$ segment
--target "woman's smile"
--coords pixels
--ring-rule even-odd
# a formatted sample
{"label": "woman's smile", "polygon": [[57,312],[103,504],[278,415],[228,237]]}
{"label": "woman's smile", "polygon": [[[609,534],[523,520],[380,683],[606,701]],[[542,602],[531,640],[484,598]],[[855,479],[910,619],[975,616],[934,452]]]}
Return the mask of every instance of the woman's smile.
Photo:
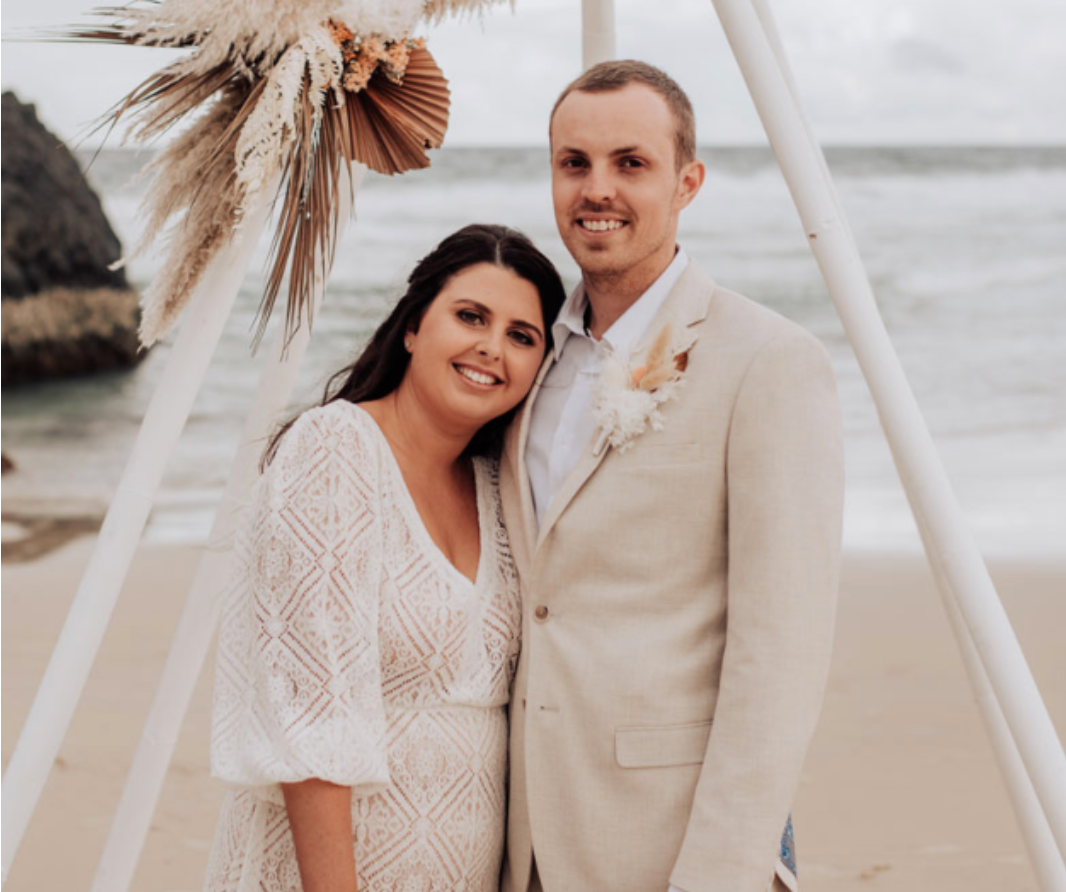
{"label": "woman's smile", "polygon": [[480,387],[492,387],[501,385],[505,382],[497,375],[481,370],[469,365],[456,363],[452,366],[466,380]]}

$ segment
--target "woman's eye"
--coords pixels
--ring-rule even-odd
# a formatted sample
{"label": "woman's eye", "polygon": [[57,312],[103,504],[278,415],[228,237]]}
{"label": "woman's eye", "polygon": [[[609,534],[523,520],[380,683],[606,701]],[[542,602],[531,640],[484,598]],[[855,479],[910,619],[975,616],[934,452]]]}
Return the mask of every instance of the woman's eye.
{"label": "woman's eye", "polygon": [[479,313],[471,310],[459,310],[457,313],[457,317],[463,322],[471,325],[480,323],[482,321]]}
{"label": "woman's eye", "polygon": [[526,332],[521,330],[516,330],[511,333],[512,339],[524,346],[534,346],[534,339]]}

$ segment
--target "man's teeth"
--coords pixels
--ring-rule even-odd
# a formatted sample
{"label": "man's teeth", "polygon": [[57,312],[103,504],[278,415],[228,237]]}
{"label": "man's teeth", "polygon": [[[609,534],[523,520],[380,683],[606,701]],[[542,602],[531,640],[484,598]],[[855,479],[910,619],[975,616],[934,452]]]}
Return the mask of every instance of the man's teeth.
{"label": "man's teeth", "polygon": [[499,379],[493,376],[481,373],[469,368],[461,366],[456,367],[460,374],[472,381],[484,385],[491,385],[497,383]]}
{"label": "man's teeth", "polygon": [[589,231],[600,232],[619,229],[623,227],[625,221],[615,220],[581,220],[580,223],[582,227]]}

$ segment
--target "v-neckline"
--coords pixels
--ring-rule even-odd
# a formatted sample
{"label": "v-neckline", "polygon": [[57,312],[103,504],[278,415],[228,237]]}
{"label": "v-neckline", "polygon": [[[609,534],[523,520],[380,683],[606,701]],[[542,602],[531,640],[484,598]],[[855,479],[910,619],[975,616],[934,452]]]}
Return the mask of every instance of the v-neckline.
{"label": "v-neckline", "polygon": [[359,404],[347,403],[366,417],[381,441],[401,490],[402,510],[411,526],[423,540],[428,552],[445,571],[466,585],[475,588],[481,584],[487,554],[486,507],[484,503],[485,489],[483,484],[481,467],[476,458],[472,460],[475,486],[475,499],[477,515],[479,552],[474,578],[467,576],[450,560],[430,533],[410,491],[390,442],[374,416]]}

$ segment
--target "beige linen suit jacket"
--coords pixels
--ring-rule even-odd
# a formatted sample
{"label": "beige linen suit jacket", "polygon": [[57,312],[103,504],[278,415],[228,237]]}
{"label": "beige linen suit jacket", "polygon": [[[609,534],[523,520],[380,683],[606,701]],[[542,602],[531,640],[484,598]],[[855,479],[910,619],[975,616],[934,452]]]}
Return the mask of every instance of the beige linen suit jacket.
{"label": "beige linen suit jacket", "polygon": [[838,578],[843,490],[841,431],[834,377],[824,348],[805,331],[765,308],[717,286],[691,262],[638,346],[646,348],[668,322],[676,339],[693,340],[680,396],[662,406],[664,429],[642,433],[627,451],[586,449],[537,530],[524,453],[532,403],[550,364],[550,356],[507,439],[500,475],[504,514],[524,592],[523,646],[511,706],[511,782],[503,892],[526,892],[533,857],[546,892],[665,892],[671,882],[687,892],[764,892],[773,878],[780,840],[821,703],[830,657]]}

